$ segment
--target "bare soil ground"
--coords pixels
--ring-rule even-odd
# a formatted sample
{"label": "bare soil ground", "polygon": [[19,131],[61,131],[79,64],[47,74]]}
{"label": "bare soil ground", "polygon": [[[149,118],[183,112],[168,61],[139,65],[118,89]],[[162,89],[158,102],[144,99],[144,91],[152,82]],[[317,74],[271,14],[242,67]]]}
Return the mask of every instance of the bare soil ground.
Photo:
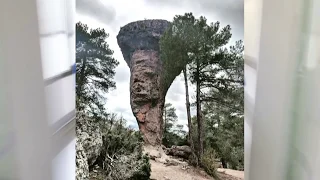
{"label": "bare soil ground", "polygon": [[[173,165],[167,165],[157,161],[151,160],[151,180],[215,180],[215,179],[206,174],[203,170],[194,168],[185,164]],[[219,168],[218,171],[218,175],[220,178],[220,180],[244,180],[244,172],[242,171],[238,171],[229,169],[225,169]],[[104,179],[102,175],[102,172],[97,172],[100,170],[97,170],[94,172],[89,173],[91,174],[90,180],[100,180]]]}
{"label": "bare soil ground", "polygon": [[[153,160],[151,160],[151,179],[154,180],[214,180],[213,178],[208,175],[202,170],[180,164],[181,165],[172,165],[168,166],[160,162],[157,162]],[[219,169],[218,172],[218,176],[219,176],[221,180],[244,180],[244,176],[242,171],[236,172],[238,171],[226,169]]]}
{"label": "bare soil ground", "polygon": [[239,179],[244,180],[244,171],[240,171],[229,169],[218,168],[217,172],[218,171],[220,173],[221,173],[233,176],[234,177],[241,178]]}
{"label": "bare soil ground", "polygon": [[173,166],[173,165],[168,166],[160,162],[158,162],[151,160],[151,179],[154,180],[213,180],[213,179],[197,170],[193,168],[189,167],[184,167],[180,165]]}

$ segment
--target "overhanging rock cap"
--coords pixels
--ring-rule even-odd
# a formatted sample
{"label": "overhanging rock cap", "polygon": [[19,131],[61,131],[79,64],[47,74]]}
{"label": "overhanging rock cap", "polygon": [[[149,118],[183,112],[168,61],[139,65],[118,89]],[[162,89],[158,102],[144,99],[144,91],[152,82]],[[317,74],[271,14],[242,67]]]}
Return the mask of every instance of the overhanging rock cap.
{"label": "overhanging rock cap", "polygon": [[155,20],[144,20],[132,22],[120,28],[120,30],[117,36],[117,40],[118,44],[121,49],[124,58],[128,65],[130,64],[131,57],[134,51],[137,50],[159,50],[159,43],[160,37],[165,31],[168,27],[170,23],[169,21],[165,20],[157,19],[153,19]]}

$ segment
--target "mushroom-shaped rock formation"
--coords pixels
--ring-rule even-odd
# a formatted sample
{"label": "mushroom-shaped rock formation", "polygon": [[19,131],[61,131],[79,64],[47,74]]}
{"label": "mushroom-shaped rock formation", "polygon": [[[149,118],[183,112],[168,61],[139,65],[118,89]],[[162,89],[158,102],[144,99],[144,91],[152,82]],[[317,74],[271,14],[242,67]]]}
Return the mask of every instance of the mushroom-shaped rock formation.
{"label": "mushroom-shaped rock formation", "polygon": [[163,129],[162,117],[165,100],[165,96],[170,85],[176,76],[169,78],[173,80],[170,82],[164,82],[164,66],[160,59],[159,48],[159,41],[161,36],[170,24],[167,20],[143,20],[130,23],[121,28],[117,38],[118,44],[121,49],[124,58],[131,71],[130,86],[130,102],[133,113],[137,120],[140,130],[143,135],[146,145],[157,146],[161,144]]}

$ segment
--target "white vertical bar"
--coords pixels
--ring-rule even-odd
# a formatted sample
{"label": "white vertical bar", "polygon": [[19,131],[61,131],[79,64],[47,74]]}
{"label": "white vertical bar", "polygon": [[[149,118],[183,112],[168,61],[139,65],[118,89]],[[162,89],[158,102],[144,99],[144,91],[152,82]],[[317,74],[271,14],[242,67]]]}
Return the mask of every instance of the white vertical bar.
{"label": "white vertical bar", "polygon": [[75,5],[76,7],[76,0],[67,0],[67,25],[68,35],[69,51],[69,55],[71,63],[70,66],[75,64],[75,28],[75,24],[76,24],[75,20],[75,16],[74,16],[76,12]]}
{"label": "white vertical bar", "polygon": [[288,150],[289,127],[291,123],[290,114],[293,90],[293,79],[297,63],[296,59],[299,46],[299,34],[301,19],[301,2],[304,0],[263,0],[260,41],[258,75],[255,102],[255,112],[252,131],[252,144],[250,160],[250,170],[248,180],[285,180],[287,154]]}
{"label": "white vertical bar", "polygon": [[31,1],[19,0],[14,1],[10,0],[2,0],[0,3],[0,16],[1,32],[0,34],[2,70],[1,75],[5,77],[5,83],[1,85],[6,97],[5,102],[7,107],[6,116],[13,124],[13,128],[15,148],[14,174],[0,174],[0,179],[5,179],[1,176],[5,175],[11,179],[36,180],[50,180],[51,175],[50,138],[49,130],[46,119],[46,112],[44,94],[41,57],[40,52],[37,10],[37,5],[35,0]]}
{"label": "white vertical bar", "polygon": [[[316,76],[314,77],[315,83],[314,81],[315,87],[312,92],[317,95],[318,100],[314,102],[317,103],[316,108],[313,113],[314,121],[316,122],[317,132],[319,132],[319,128],[320,124],[319,122],[320,118],[319,108],[320,104],[320,94],[319,96],[320,88],[320,84],[318,81],[319,76],[320,72],[320,53],[318,49],[314,49],[314,60],[314,64],[316,64]],[[320,16],[320,10],[319,12],[320,5],[320,1],[312,1],[314,2],[313,6],[312,17],[313,19],[311,29],[311,33],[313,37],[316,41],[315,44],[317,44],[317,47],[320,47],[320,24],[318,20]],[[315,174],[315,179],[320,179],[320,171],[318,171],[320,168],[320,152],[319,154],[320,146],[320,140],[319,138],[315,138],[315,139],[317,146],[313,148],[318,150],[317,151],[315,157],[312,157],[315,163],[311,165],[316,169]]]}
{"label": "white vertical bar", "polygon": [[41,52],[43,65],[43,69],[44,79],[46,79],[61,73],[70,69],[69,51],[68,38],[68,28],[67,21],[68,23],[67,15],[67,11],[66,0],[56,0],[52,1],[42,0],[37,0],[38,7],[39,23],[41,38]]}
{"label": "white vertical bar", "polygon": [[292,113],[293,124],[291,128],[290,150],[289,153],[290,157],[289,160],[288,175],[287,179],[293,180],[308,179],[315,180],[320,178],[317,172],[319,168],[317,160],[319,160],[319,148],[320,143],[318,139],[320,135],[319,127],[320,127],[319,115],[320,101],[319,91],[320,89],[318,79],[320,74],[319,61],[319,53],[318,49],[320,40],[317,31],[319,31],[319,23],[318,19],[320,4],[314,0],[305,0],[303,5],[304,19],[303,25],[301,28],[301,37],[302,37],[300,45],[301,51],[298,57],[299,63],[296,74],[295,101]]}
{"label": "white vertical bar", "polygon": [[244,134],[245,162],[244,160],[245,177],[247,178],[249,177],[250,157],[251,146],[252,134],[252,129],[253,117],[255,101],[257,72],[258,66],[259,55],[260,39],[261,23],[262,9],[262,0],[245,0],[244,6],[245,28],[244,34],[245,40],[245,63],[244,67],[245,89],[245,111]]}
{"label": "white vertical bar", "polygon": [[14,148],[13,136],[14,130],[12,119],[9,119],[10,116],[8,111],[7,102],[11,99],[7,97],[8,87],[4,87],[4,84],[5,86],[7,80],[6,76],[7,76],[4,70],[5,69],[4,65],[6,64],[4,59],[5,57],[3,53],[1,52],[5,49],[3,47],[5,44],[1,42],[1,36],[0,39],[0,93],[0,179],[7,179],[9,180],[18,178],[18,174],[14,173],[17,168],[16,164],[17,164],[15,157]]}
{"label": "white vertical bar", "polygon": [[[52,168],[52,180],[70,180],[75,179],[76,166],[75,161],[76,154],[75,149],[75,141],[76,137],[75,132],[75,122],[69,122],[70,118],[70,113],[74,115],[75,109],[75,74],[64,77],[60,77],[54,82],[45,87],[46,97],[48,122],[51,127],[58,131],[54,134],[52,143],[53,147]],[[42,20],[40,26],[43,27],[43,34],[49,34],[41,37],[41,45],[44,77],[45,79],[62,73],[67,70],[70,70],[72,65],[75,63],[75,24],[74,20],[75,6],[75,0],[60,0],[54,1],[38,0],[39,15]]]}

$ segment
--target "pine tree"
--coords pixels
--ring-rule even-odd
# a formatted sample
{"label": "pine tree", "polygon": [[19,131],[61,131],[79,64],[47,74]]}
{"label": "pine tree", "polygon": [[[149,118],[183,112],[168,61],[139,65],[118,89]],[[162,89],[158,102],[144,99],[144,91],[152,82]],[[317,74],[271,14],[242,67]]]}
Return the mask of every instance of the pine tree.
{"label": "pine tree", "polygon": [[77,109],[81,111],[84,110],[93,116],[102,117],[106,114],[104,106],[106,100],[104,96],[109,90],[116,87],[115,83],[113,80],[115,73],[115,67],[119,64],[117,60],[113,58],[113,52],[106,41],[109,35],[104,31],[106,30],[100,28],[94,29],[89,30],[88,26],[79,22],[76,25],[76,65],[77,69],[76,74],[76,103]]}
{"label": "pine tree", "polygon": [[[204,138],[203,129],[203,123],[201,107],[201,92],[203,85],[203,79],[202,77],[208,67],[213,66],[221,61],[224,52],[220,49],[228,43],[231,36],[230,29],[231,31],[230,25],[220,29],[220,22],[207,24],[207,19],[202,16],[198,19],[195,18],[192,13],[187,13],[182,16],[175,16],[172,27],[164,36],[161,42],[162,47],[161,52],[164,58],[164,64],[171,67],[185,67],[189,63],[189,78],[192,83],[196,85],[196,95],[197,117],[198,147],[197,152],[199,161],[201,161],[204,150],[203,147]],[[191,127],[190,122],[188,127]],[[193,132],[190,128],[189,131]]]}
{"label": "pine tree", "polygon": [[171,103],[167,103],[164,105],[163,114],[164,128],[163,139],[162,141],[165,146],[171,146],[172,144],[172,137],[171,138],[172,133],[172,129],[177,121],[178,118],[176,114],[176,110],[172,105]]}
{"label": "pine tree", "polygon": [[244,138],[243,99],[244,88],[243,65],[244,61],[243,54],[244,47],[242,41],[238,41],[234,46],[224,50],[225,54],[223,60],[213,68],[209,69],[207,74],[204,75],[205,85],[209,90],[202,98],[204,103],[204,114],[206,121],[206,145],[214,148],[220,158],[225,169],[228,163],[232,169],[242,169],[243,167]]}

